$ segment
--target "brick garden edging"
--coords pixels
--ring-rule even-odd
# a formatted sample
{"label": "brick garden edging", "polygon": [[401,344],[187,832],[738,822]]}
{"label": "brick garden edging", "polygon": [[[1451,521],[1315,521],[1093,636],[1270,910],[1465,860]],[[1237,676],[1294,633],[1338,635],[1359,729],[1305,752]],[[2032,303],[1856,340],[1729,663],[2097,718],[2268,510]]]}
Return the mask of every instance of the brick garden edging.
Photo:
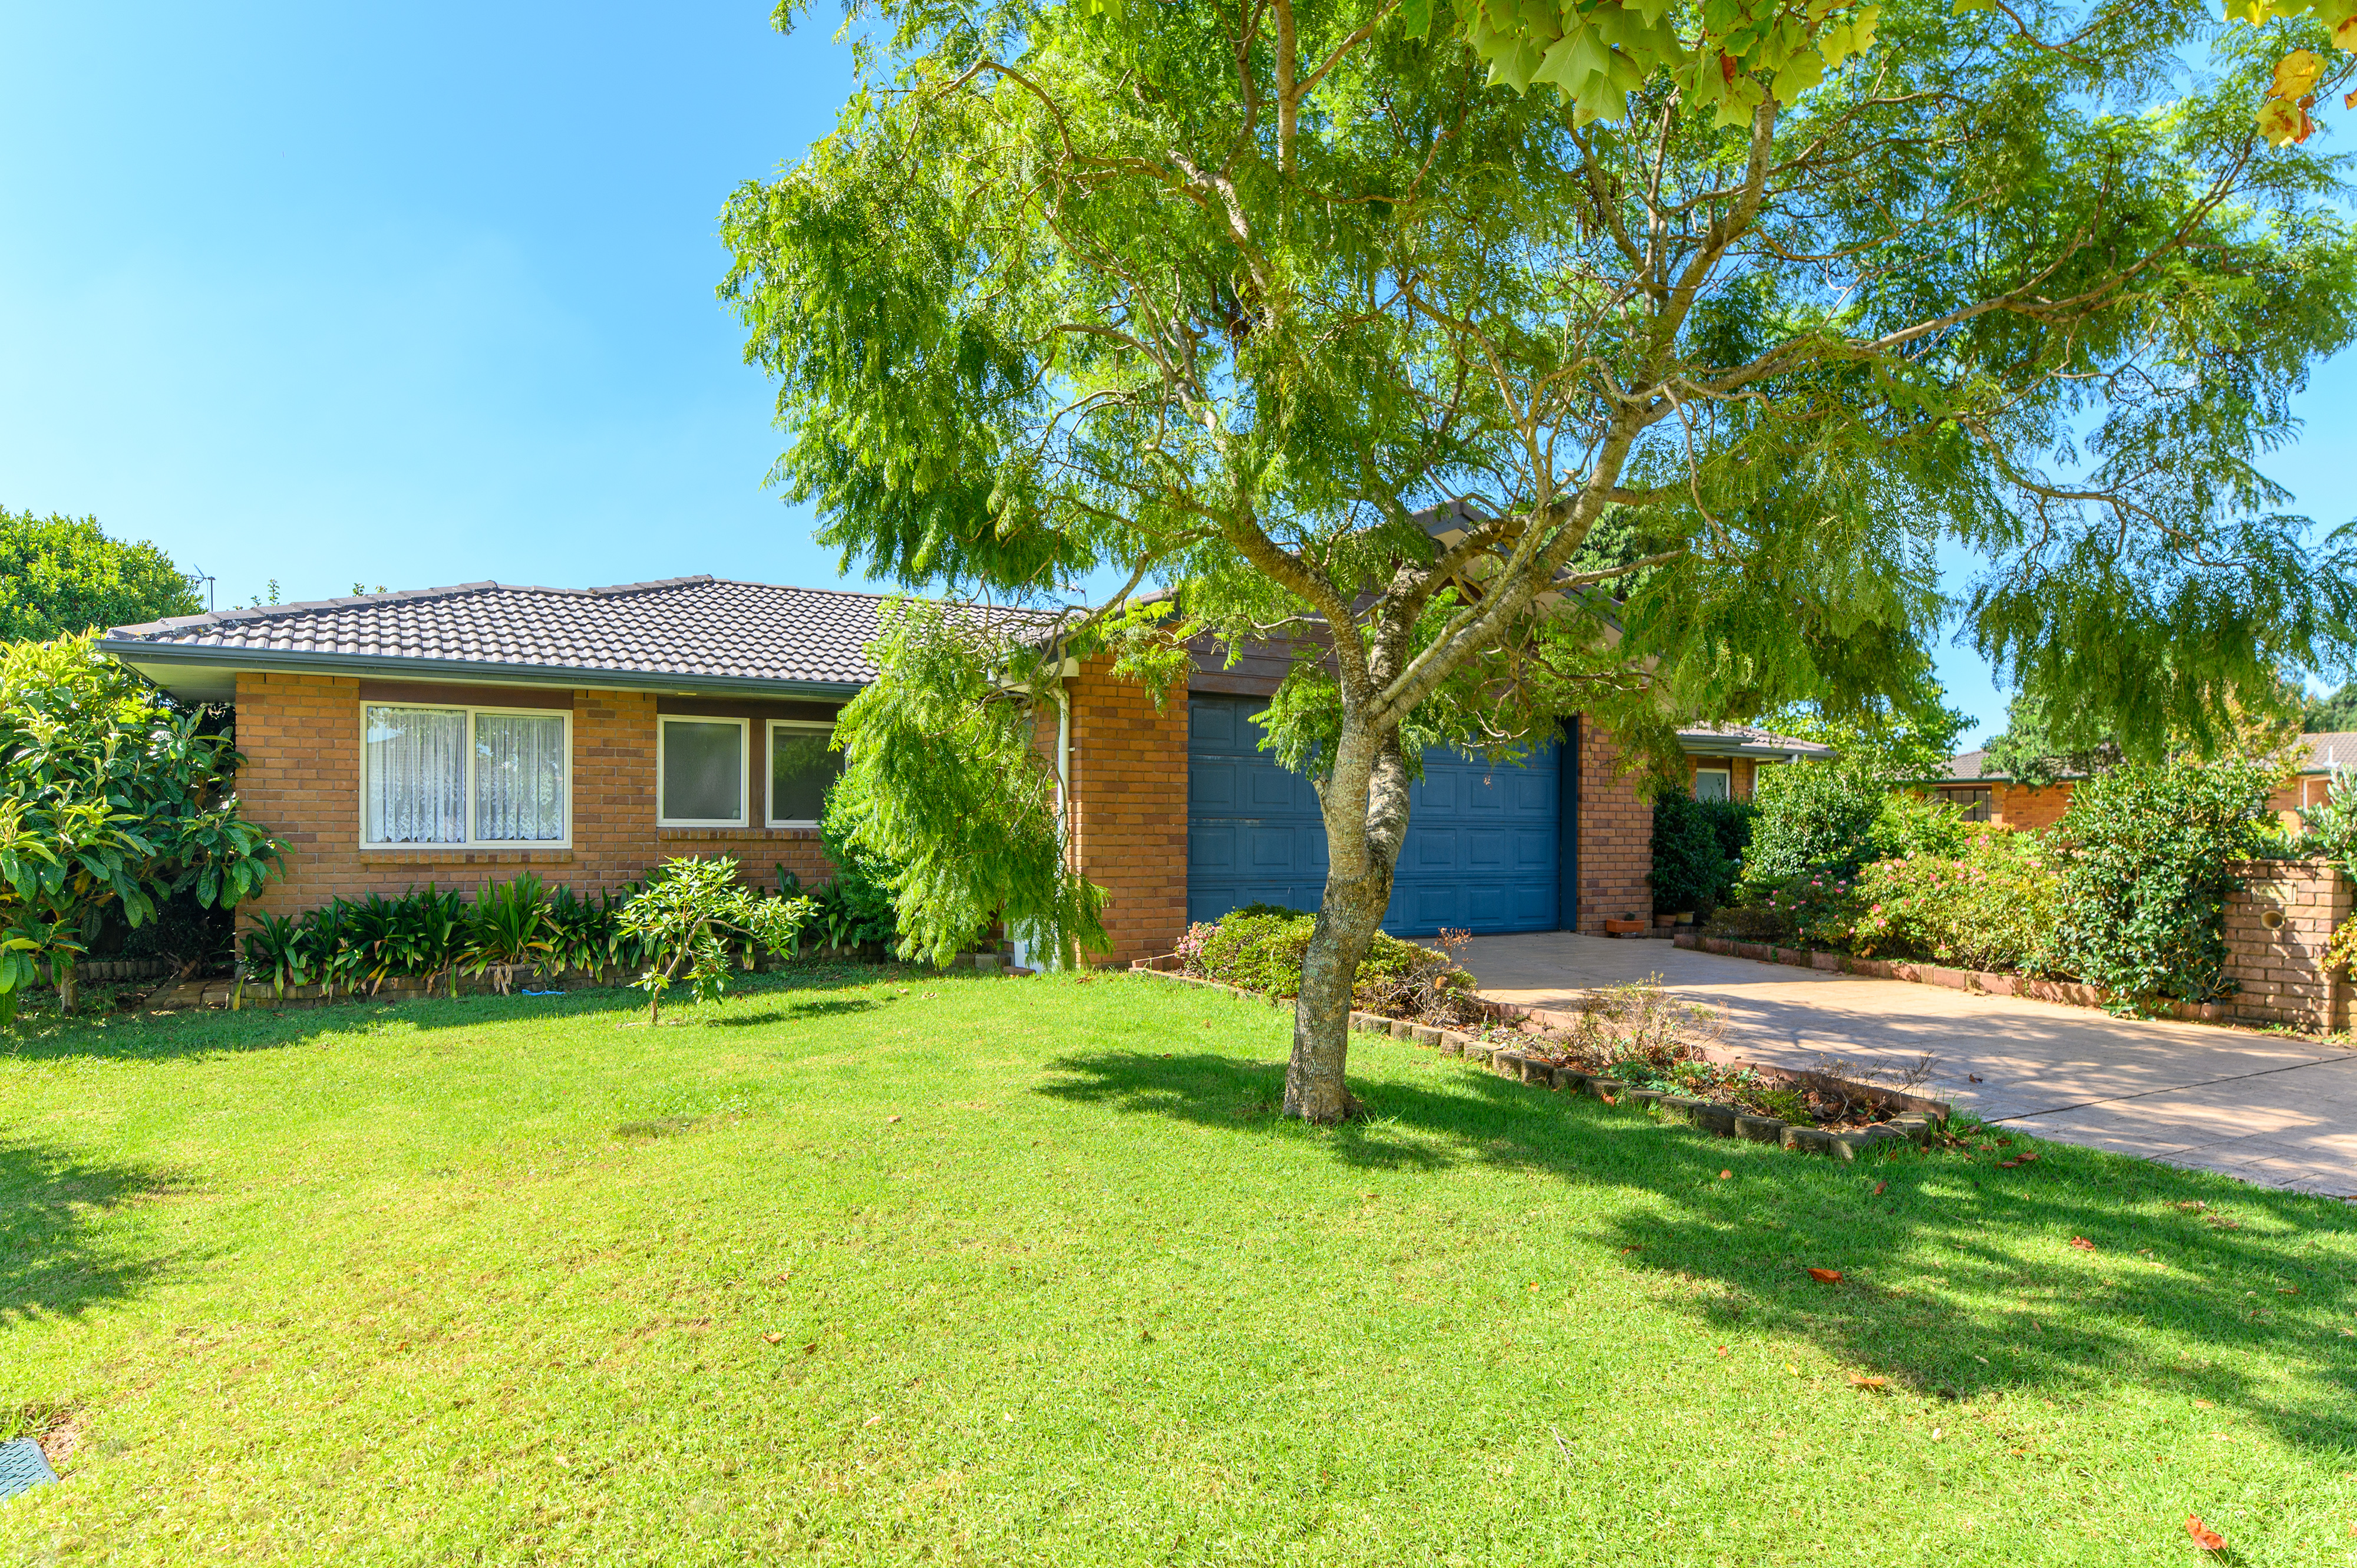
{"label": "brick garden edging", "polygon": [[[1929,984],[1981,994],[2021,997],[2094,1009],[2105,1008],[2112,994],[2098,986],[2008,972],[1971,971],[1906,961],[1865,959],[1840,953],[1788,949],[1681,930],[1673,938],[1676,947],[1759,961],[1874,978]],[[2170,1003],[2170,1015],[2181,1021],[2223,1023],[2230,1019],[2231,1006],[2224,1003],[2195,1004]]]}
{"label": "brick garden edging", "polygon": [[[1353,1010],[1350,1021],[1353,1031],[1382,1034],[1474,1061],[1500,1075],[1560,1092],[1583,1092],[1604,1102],[1664,1112],[1666,1117],[1710,1133],[1850,1160],[1877,1143],[1900,1138],[1925,1145],[1944,1128],[1953,1111],[1950,1103],[1837,1079],[1844,1087],[1904,1106],[1909,1113],[1862,1128],[1835,1131],[1790,1124],[1778,1118],[1754,1115],[1729,1104],[1629,1086],[1615,1079],[1554,1064],[1496,1041],[1485,1040],[1454,1030]],[[1280,1006],[1284,1000],[1220,982],[1178,972],[1175,954],[1133,961],[1132,972]],[[1559,1027],[1573,1022],[1565,1015],[1475,997],[1474,1005],[1502,1023],[1536,1022]],[[1703,1047],[1704,1055],[1719,1065],[1749,1069],[1770,1081],[1801,1082],[1802,1075],[1742,1061],[1722,1051]]]}

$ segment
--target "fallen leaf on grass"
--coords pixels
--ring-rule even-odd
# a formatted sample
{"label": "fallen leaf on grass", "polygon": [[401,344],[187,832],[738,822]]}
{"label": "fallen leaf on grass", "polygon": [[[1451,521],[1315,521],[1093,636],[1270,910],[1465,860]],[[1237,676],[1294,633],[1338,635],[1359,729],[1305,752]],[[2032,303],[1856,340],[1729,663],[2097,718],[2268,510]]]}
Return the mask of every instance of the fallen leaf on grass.
{"label": "fallen leaf on grass", "polygon": [[761,1337],[766,1342],[774,1345],[781,1342],[784,1337],[781,1332],[764,1332]]}
{"label": "fallen leaf on grass", "polygon": [[1935,1442],[1943,1440],[1944,1434],[1943,1428],[1935,1427],[1931,1432],[1931,1440]]}
{"label": "fallen leaf on grass", "polygon": [[901,1116],[898,1114],[894,1114],[886,1119],[888,1124],[892,1123],[896,1123],[901,1121]]}
{"label": "fallen leaf on grass", "polygon": [[2006,1169],[2015,1168],[2019,1162],[2015,1160],[2000,1162],[1997,1168]]}
{"label": "fallen leaf on grass", "polygon": [[2198,1549],[2207,1552],[2222,1551],[2227,1545],[2222,1536],[2204,1524],[2198,1516],[2189,1516],[2186,1526],[2189,1535]]}
{"label": "fallen leaf on grass", "polygon": [[879,1414],[871,1416],[862,1424],[866,1427],[872,1427],[880,1423],[883,1418]]}
{"label": "fallen leaf on grass", "polygon": [[1721,1356],[1725,1356],[1728,1354],[1727,1348],[1724,1346],[1717,1347],[1717,1353]]}
{"label": "fallen leaf on grass", "polygon": [[1870,1377],[1852,1373],[1847,1380],[1851,1385],[1867,1390],[1879,1390],[1886,1387],[1888,1381],[1885,1378],[1878,1376]]}
{"label": "fallen leaf on grass", "polygon": [[1882,1196],[1887,1190],[1888,1181],[1881,1181],[1877,1183],[1873,1190],[1873,1196]]}
{"label": "fallen leaf on grass", "polygon": [[2085,1237],[2075,1236],[2071,1239],[2070,1245],[2074,1249],[2090,1251],[2096,1250],[2093,1242]]}
{"label": "fallen leaf on grass", "polygon": [[2020,1163],[2029,1163],[2037,1160],[2040,1157],[2036,1151],[2026,1151],[2016,1156]]}
{"label": "fallen leaf on grass", "polygon": [[1724,1180],[1731,1179],[1733,1174],[1731,1169],[1723,1169],[1719,1174],[1719,1179]]}
{"label": "fallen leaf on grass", "polygon": [[2298,1294],[2298,1287],[2277,1287],[2277,1294]]}
{"label": "fallen leaf on grass", "polygon": [[1841,1271],[1811,1266],[1806,1271],[1812,1279],[1826,1283],[1838,1283],[1843,1277]]}

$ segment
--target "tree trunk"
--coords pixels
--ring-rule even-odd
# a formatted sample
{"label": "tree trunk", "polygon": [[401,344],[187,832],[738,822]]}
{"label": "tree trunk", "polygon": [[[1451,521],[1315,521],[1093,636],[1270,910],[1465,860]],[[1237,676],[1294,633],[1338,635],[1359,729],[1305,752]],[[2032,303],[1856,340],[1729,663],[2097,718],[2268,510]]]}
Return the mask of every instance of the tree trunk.
{"label": "tree trunk", "polygon": [[75,961],[71,954],[53,961],[53,981],[57,993],[60,1016],[69,1015],[73,1012],[76,1001],[76,990]]}
{"label": "tree trunk", "polygon": [[1321,907],[1305,955],[1283,1111],[1318,1124],[1338,1122],[1356,1113],[1359,1102],[1348,1092],[1344,1075],[1355,975],[1389,905],[1397,857],[1407,824],[1409,779],[1397,736],[1354,736],[1347,723],[1334,770],[1320,794],[1326,823],[1329,868]]}

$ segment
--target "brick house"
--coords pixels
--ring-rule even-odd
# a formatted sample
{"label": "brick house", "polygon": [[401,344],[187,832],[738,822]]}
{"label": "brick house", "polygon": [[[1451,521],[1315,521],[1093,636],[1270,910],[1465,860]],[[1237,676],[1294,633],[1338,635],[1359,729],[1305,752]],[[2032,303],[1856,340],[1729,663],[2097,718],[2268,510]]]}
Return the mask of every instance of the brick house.
{"label": "brick house", "polygon": [[[1923,781],[1915,787],[1960,806],[1967,821],[1994,822],[2026,831],[2048,828],[2060,820],[2067,809],[2080,775],[2066,774],[2048,785],[2029,784],[1989,767],[1985,750],[1975,749],[1949,758],[1943,777]],[[2287,831],[2297,832],[2301,825],[2298,810],[2321,804],[2328,798],[2335,772],[2343,768],[2357,769],[2357,732],[2300,734],[2283,751],[2287,775],[2268,800],[2268,810],[2277,815]]]}
{"label": "brick house", "polygon": [[[811,882],[827,875],[815,818],[840,759],[825,744],[835,713],[875,674],[866,659],[881,596],[694,577],[590,589],[557,589],[485,583],[214,613],[113,629],[102,648],[180,698],[235,704],[245,811],[293,846],[285,873],[258,900],[261,912],[295,913],[329,899],[431,884],[468,892],[526,870],[585,891],[618,886],[673,856],[733,854],[759,881],[781,865]],[[1323,878],[1323,836],[1309,786],[1258,752],[1252,718],[1283,674],[1281,660],[1247,659],[1232,667],[1200,655],[1187,699],[1160,711],[1098,659],[1067,662],[1060,734],[1041,744],[1060,760],[1071,852],[1080,872],[1107,889],[1114,961],[1168,950],[1186,924],[1258,899],[1314,908]],[[1401,932],[1601,929],[1605,919],[1648,917],[1651,812],[1610,740],[1572,717],[1561,738],[1514,768],[1435,750],[1417,788],[1389,928]],[[1696,729],[1684,736],[1698,789],[1749,796],[1760,764],[1812,749],[1754,731]]]}

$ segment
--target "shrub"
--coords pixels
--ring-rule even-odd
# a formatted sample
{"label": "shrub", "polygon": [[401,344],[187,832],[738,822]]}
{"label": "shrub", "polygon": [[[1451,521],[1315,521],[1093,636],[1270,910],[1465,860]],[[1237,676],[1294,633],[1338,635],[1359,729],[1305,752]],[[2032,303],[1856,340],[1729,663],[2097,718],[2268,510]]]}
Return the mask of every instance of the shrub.
{"label": "shrub", "polygon": [[730,940],[755,942],[782,956],[792,950],[815,905],[810,897],[776,898],[760,896],[737,881],[737,862],[725,858],[680,858],[668,861],[621,909],[622,928],[642,942],[647,967],[635,984],[649,995],[649,1025],[658,1024],[662,999],[683,971],[692,993],[700,1000],[716,997],[726,984]]}
{"label": "shrub", "polygon": [[286,847],[242,817],[231,784],[239,758],[226,736],[206,729],[202,714],[175,710],[135,673],[98,651],[91,638],[77,637],[0,649],[0,1021],[13,1015],[16,993],[48,968],[62,1013],[73,1008],[73,970],[111,910],[135,929],[176,897],[192,897],[199,908],[227,911],[257,892]]}
{"label": "shrub", "polygon": [[1835,764],[1805,763],[1761,769],[1757,812],[1741,870],[1743,883],[1750,888],[1764,888],[1825,875],[1846,881],[1874,852],[1874,831],[1885,800],[1883,789],[1860,774]]}
{"label": "shrub", "polygon": [[2036,835],[1997,830],[1965,832],[1958,854],[1914,853],[1878,861],[1864,868],[1851,890],[1854,911],[1843,945],[1858,955],[1918,958],[1970,969],[2038,972],[2050,966],[2061,883],[2051,854]]}
{"label": "shrub", "polygon": [[2224,993],[2223,908],[2235,882],[2229,865],[2252,855],[2266,825],[2266,808],[2277,771],[2266,764],[2238,758],[2205,764],[2187,760],[2119,767],[2080,782],[2053,836],[2063,865],[2053,948],[2056,966],[2114,993],[2128,1007],[2157,997],[2201,1003]]}
{"label": "shrub", "polygon": [[1696,800],[1683,789],[1665,789],[1654,799],[1652,837],[1652,864],[1649,875],[1656,910],[1666,912],[1692,911],[1705,918],[1726,899],[1738,876],[1737,854],[1729,854],[1723,830],[1731,819],[1748,837],[1748,808],[1740,817],[1712,809],[1738,803]]}
{"label": "shrub", "polygon": [[1966,854],[1980,824],[1964,822],[1961,811],[1951,801],[1928,798],[1907,791],[1894,790],[1886,795],[1878,808],[1869,837],[1873,858],[1886,860],[1915,855],[1953,858]]}
{"label": "shrub", "polygon": [[[1316,919],[1310,913],[1257,904],[1232,912],[1214,924],[1197,924],[1178,947],[1187,972],[1273,996],[1292,997],[1299,993],[1303,960]],[[1418,1017],[1458,1012],[1457,1000],[1475,988],[1474,977],[1456,965],[1449,954],[1426,949],[1378,931],[1354,981],[1353,1004],[1366,1010]],[[1443,933],[1443,942],[1462,941],[1461,933]]]}

